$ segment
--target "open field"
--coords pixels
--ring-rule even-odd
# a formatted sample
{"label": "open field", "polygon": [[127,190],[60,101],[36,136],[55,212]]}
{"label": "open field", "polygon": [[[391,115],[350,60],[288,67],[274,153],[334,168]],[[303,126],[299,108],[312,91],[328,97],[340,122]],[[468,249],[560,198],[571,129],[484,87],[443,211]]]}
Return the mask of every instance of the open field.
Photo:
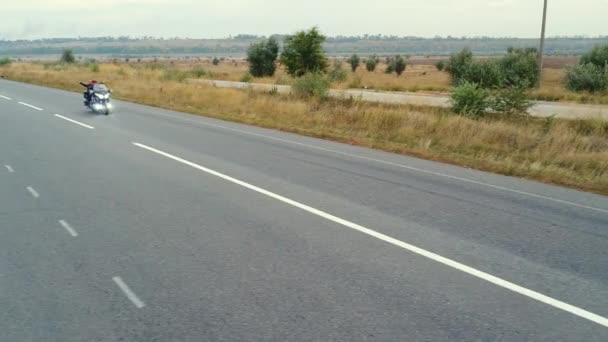
{"label": "open field", "polygon": [[[2,74],[10,79],[76,91],[82,90],[77,81],[93,78],[106,81],[112,87],[117,98],[165,108],[304,134],[426,158],[514,176],[525,177],[601,193],[608,194],[608,122],[585,120],[540,119],[516,117],[491,117],[481,121],[453,115],[444,109],[375,104],[355,101],[331,100],[323,101],[231,89],[220,89],[199,84],[188,83],[186,79],[174,79],[175,71],[168,75],[166,70],[123,65],[104,64],[99,66],[99,72],[91,72],[90,67],[58,65],[46,67],[41,64],[14,63],[1,69]],[[212,70],[220,74],[225,65]]]}
{"label": "open field", "polygon": [[[403,91],[442,94],[447,94],[450,89],[450,78],[446,72],[436,70],[435,62],[446,58],[438,57],[413,57],[408,60],[408,67],[402,76],[398,77],[394,74],[385,74],[386,64],[380,63],[374,72],[368,72],[362,64],[353,75],[347,63],[343,63],[343,68],[348,76],[345,81],[331,86],[339,89],[358,88],[383,91]],[[213,65],[210,58],[190,58],[188,59],[149,59],[140,61],[130,59],[128,64],[123,60],[115,60],[113,64],[125,68],[144,68],[170,71],[175,70],[187,72],[191,70],[204,70],[204,74],[199,74],[198,77],[209,79],[232,81],[242,81],[244,76],[248,73],[248,63],[242,59],[225,59],[218,65]],[[576,63],[576,57],[547,57],[541,88],[532,90],[530,96],[537,100],[570,102],[596,104],[608,104],[608,92],[594,94],[573,92],[564,88],[562,82],[565,71],[564,67]],[[290,85],[291,79],[280,67],[273,78],[252,78],[250,82]]]}

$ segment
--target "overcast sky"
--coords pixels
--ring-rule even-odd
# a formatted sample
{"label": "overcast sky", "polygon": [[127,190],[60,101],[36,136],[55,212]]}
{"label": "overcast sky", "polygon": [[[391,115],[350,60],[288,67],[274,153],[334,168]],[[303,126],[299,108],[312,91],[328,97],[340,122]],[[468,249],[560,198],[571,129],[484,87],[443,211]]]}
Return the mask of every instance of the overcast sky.
{"label": "overcast sky", "polygon": [[[103,0],[97,1],[73,0],[3,0],[0,6],[0,39],[28,39],[46,37],[109,36],[129,35],[138,36],[209,38],[220,38],[243,33],[266,35],[276,33],[290,33],[296,30],[318,25],[326,35],[360,35],[365,33],[394,35],[435,36],[489,36],[534,37],[539,35],[543,0],[297,0]],[[549,9],[547,34],[551,36],[564,35],[608,35],[608,0],[549,0]]]}

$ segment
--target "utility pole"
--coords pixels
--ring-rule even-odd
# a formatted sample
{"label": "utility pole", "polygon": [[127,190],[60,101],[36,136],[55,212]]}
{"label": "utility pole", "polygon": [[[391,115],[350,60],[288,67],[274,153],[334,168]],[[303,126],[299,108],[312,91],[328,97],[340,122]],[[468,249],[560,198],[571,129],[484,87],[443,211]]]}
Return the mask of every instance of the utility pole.
{"label": "utility pole", "polygon": [[546,21],[547,11],[547,6],[548,0],[544,0],[543,16],[542,21],[541,37],[540,44],[540,48],[538,54],[538,60],[539,72],[537,86],[539,89],[542,81],[543,63],[544,48],[545,40]]}

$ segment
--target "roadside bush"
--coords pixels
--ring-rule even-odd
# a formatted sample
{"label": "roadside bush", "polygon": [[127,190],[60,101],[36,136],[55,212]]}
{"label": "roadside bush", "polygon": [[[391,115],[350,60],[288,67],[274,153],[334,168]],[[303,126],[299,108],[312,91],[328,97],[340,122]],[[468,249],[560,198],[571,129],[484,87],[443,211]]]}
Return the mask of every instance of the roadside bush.
{"label": "roadside bush", "polygon": [[353,72],[357,71],[356,70],[359,66],[361,62],[361,61],[360,57],[356,54],[354,54],[346,61],[350,64],[352,73]]}
{"label": "roadside bush", "polygon": [[470,49],[465,48],[458,53],[452,54],[448,63],[445,70],[449,73],[453,84],[458,85],[461,81],[465,73],[469,66],[473,61],[473,55]]}
{"label": "roadside bush", "polygon": [[197,68],[192,71],[192,76],[196,78],[200,78],[206,76],[206,74],[207,74],[205,70],[201,68]]}
{"label": "roadside bush", "polygon": [[404,71],[405,71],[407,64],[404,58],[403,57],[398,55],[398,56],[395,57],[394,64],[394,70],[399,78],[400,75],[401,76]]}
{"label": "roadside bush", "polygon": [[298,77],[310,73],[325,73],[328,67],[328,62],[324,52],[323,47],[326,37],[319,32],[318,28],[314,27],[308,31],[301,31],[286,38],[284,44],[284,50],[280,58],[281,63],[285,66],[286,70],[289,75]]}
{"label": "roadside bush", "polygon": [[377,57],[375,56],[371,56],[367,58],[365,65],[368,72],[374,72],[376,68],[377,64]]}
{"label": "roadside bush", "polygon": [[249,63],[249,71],[252,76],[259,77],[269,77],[273,76],[276,70],[276,62],[279,52],[279,46],[277,41],[272,37],[267,40],[252,44],[247,51],[247,60]]}
{"label": "roadside bush", "polygon": [[73,51],[72,49],[64,49],[62,55],[60,59],[60,62],[64,63],[69,64],[75,63],[76,60],[74,56]]}
{"label": "roadside bush", "polygon": [[608,44],[604,45],[597,45],[588,53],[583,55],[580,60],[580,64],[588,64],[590,63],[598,67],[603,68],[608,67]]}
{"label": "roadside bush", "polygon": [[441,60],[439,61],[435,64],[436,69],[439,71],[443,71],[445,67],[445,61]]}
{"label": "roadside bush", "polygon": [[3,58],[1,58],[0,61],[0,66],[4,66],[9,65],[12,63],[12,59],[11,59],[7,57]]}
{"label": "roadside bush", "polygon": [[506,114],[527,114],[528,110],[532,105],[526,85],[516,87],[509,87],[495,91],[489,104],[490,107],[493,111]]}
{"label": "roadside bush", "polygon": [[253,76],[248,72],[241,77],[240,82],[249,83],[253,80]]}
{"label": "roadside bush", "polygon": [[214,57],[212,61],[212,64],[216,66],[220,64],[220,59],[219,59],[216,57]]}
{"label": "roadside bush", "polygon": [[451,96],[452,109],[456,113],[473,117],[479,117],[483,115],[489,107],[490,101],[490,92],[477,84],[465,81],[453,88]]}
{"label": "roadside bush", "polygon": [[322,74],[318,73],[308,73],[294,80],[292,87],[293,91],[296,96],[305,97],[309,97],[326,98],[328,95],[330,83]]}
{"label": "roadside bush", "polygon": [[100,69],[99,70],[99,65],[95,63],[93,63],[89,65],[89,68],[91,72],[98,73]]}
{"label": "roadside bush", "polygon": [[332,82],[339,82],[337,83],[343,82],[347,79],[347,75],[346,71],[344,71],[342,62],[336,59],[328,75],[328,79]]}
{"label": "roadside bush", "polygon": [[519,49],[513,48],[508,48],[508,54],[500,59],[500,68],[502,71],[505,86],[516,87],[532,87],[538,82],[539,68],[537,58],[537,50],[534,48]]}
{"label": "roadside bush", "polygon": [[459,82],[465,82],[474,83],[483,88],[499,88],[505,85],[504,74],[499,62],[495,60],[490,60],[488,61],[479,61],[470,63],[462,69]]}
{"label": "roadside bush", "polygon": [[600,67],[592,63],[587,63],[585,64],[579,64],[568,67],[564,81],[566,88],[575,91],[583,91],[596,92],[608,89],[608,68],[604,67]]}
{"label": "roadside bush", "polygon": [[385,70],[385,73],[387,74],[391,74],[396,71],[395,70],[394,60],[391,58],[387,58],[387,66]]}

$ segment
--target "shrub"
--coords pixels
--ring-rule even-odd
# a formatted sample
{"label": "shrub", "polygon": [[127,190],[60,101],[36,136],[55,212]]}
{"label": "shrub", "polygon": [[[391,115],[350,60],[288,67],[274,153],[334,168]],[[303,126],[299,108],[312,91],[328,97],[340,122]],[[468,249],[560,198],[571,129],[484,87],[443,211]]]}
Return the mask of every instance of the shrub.
{"label": "shrub", "polygon": [[99,65],[95,63],[93,63],[89,65],[89,67],[90,71],[95,73],[99,72],[100,68],[99,70]]}
{"label": "shrub", "polygon": [[307,31],[301,31],[292,36],[288,36],[285,40],[284,50],[280,58],[281,63],[285,66],[288,74],[297,77],[302,76],[308,73],[325,73],[328,67],[328,62],[323,50],[323,44],[327,38],[319,33],[318,29],[315,27]]}
{"label": "shrub", "polygon": [[220,61],[221,60],[216,57],[214,57],[212,61],[212,64],[216,66],[219,65]]}
{"label": "shrub", "polygon": [[386,59],[385,61],[387,65],[385,72],[386,74],[390,74],[394,72],[395,72],[395,58],[393,57],[386,57]]}
{"label": "shrub", "polygon": [[452,54],[448,63],[446,67],[446,70],[450,75],[453,84],[459,84],[461,81],[465,72],[473,61],[473,55],[470,49],[465,48],[458,53]]}
{"label": "shrub", "polygon": [[0,61],[0,66],[4,66],[9,65],[12,63],[12,59],[11,59],[7,57],[3,58],[1,58]]}
{"label": "shrub", "polygon": [[461,84],[453,88],[451,95],[452,108],[454,112],[465,115],[475,117],[479,117],[483,115],[489,107],[490,101],[490,92],[476,84],[464,80]]}
{"label": "shrub", "polygon": [[398,56],[395,57],[394,64],[394,70],[397,74],[397,76],[401,76],[404,71],[405,71],[407,64],[404,58],[398,55]]}
{"label": "shrub", "polygon": [[276,61],[278,57],[279,49],[278,42],[272,37],[267,40],[252,44],[247,51],[247,60],[249,63],[249,71],[252,76],[259,77],[273,76],[276,70]]}
{"label": "shrub", "polygon": [[60,62],[70,64],[75,63],[76,60],[74,56],[73,51],[72,49],[64,49],[62,55],[60,59]]}
{"label": "shrub", "polygon": [[309,97],[326,98],[328,94],[329,90],[330,83],[322,74],[318,73],[308,73],[294,80],[292,87],[294,94],[301,97]]}
{"label": "shrub", "polygon": [[436,69],[439,71],[443,71],[445,67],[445,61],[441,60],[439,61],[435,64]]}
{"label": "shrub", "polygon": [[504,74],[499,62],[495,60],[489,60],[487,61],[483,61],[473,62],[464,67],[460,76],[460,82],[465,82],[474,83],[483,88],[499,88],[505,85]]}
{"label": "shrub", "polygon": [[531,87],[538,83],[539,68],[537,58],[537,50],[533,48],[522,49],[510,48],[508,50],[508,54],[500,60],[500,67],[504,76],[504,85],[511,87]]}
{"label": "shrub", "polygon": [[328,79],[332,82],[336,82],[340,83],[345,81],[347,77],[347,75],[343,68],[343,64],[341,61],[337,60],[333,63],[332,69],[330,71],[328,75]]}
{"label": "shrub", "polygon": [[367,58],[365,65],[368,72],[374,72],[376,68],[377,64],[377,57],[375,56],[371,56]]}
{"label": "shrub", "polygon": [[253,76],[248,72],[241,77],[240,82],[248,83],[252,81],[253,80]]}
{"label": "shrub", "polygon": [[583,55],[580,60],[580,64],[588,64],[590,63],[598,67],[603,68],[608,67],[608,44],[604,45],[597,45],[588,53]]}
{"label": "shrub", "polygon": [[359,66],[361,62],[360,57],[356,54],[354,54],[346,61],[350,64],[352,72],[355,72],[356,70]]}
{"label": "shrub", "polygon": [[205,70],[201,68],[197,68],[192,71],[192,76],[194,76],[196,78],[200,78],[206,76],[206,74],[207,74]]}
{"label": "shrub", "polygon": [[495,91],[489,104],[492,110],[496,112],[508,114],[526,114],[528,110],[532,105],[528,93],[526,84],[521,86],[515,86]]}
{"label": "shrub", "polygon": [[566,88],[575,91],[584,91],[595,92],[604,90],[608,88],[608,68],[604,67],[600,67],[592,63],[588,63],[584,64],[579,64],[568,67],[564,81]]}

